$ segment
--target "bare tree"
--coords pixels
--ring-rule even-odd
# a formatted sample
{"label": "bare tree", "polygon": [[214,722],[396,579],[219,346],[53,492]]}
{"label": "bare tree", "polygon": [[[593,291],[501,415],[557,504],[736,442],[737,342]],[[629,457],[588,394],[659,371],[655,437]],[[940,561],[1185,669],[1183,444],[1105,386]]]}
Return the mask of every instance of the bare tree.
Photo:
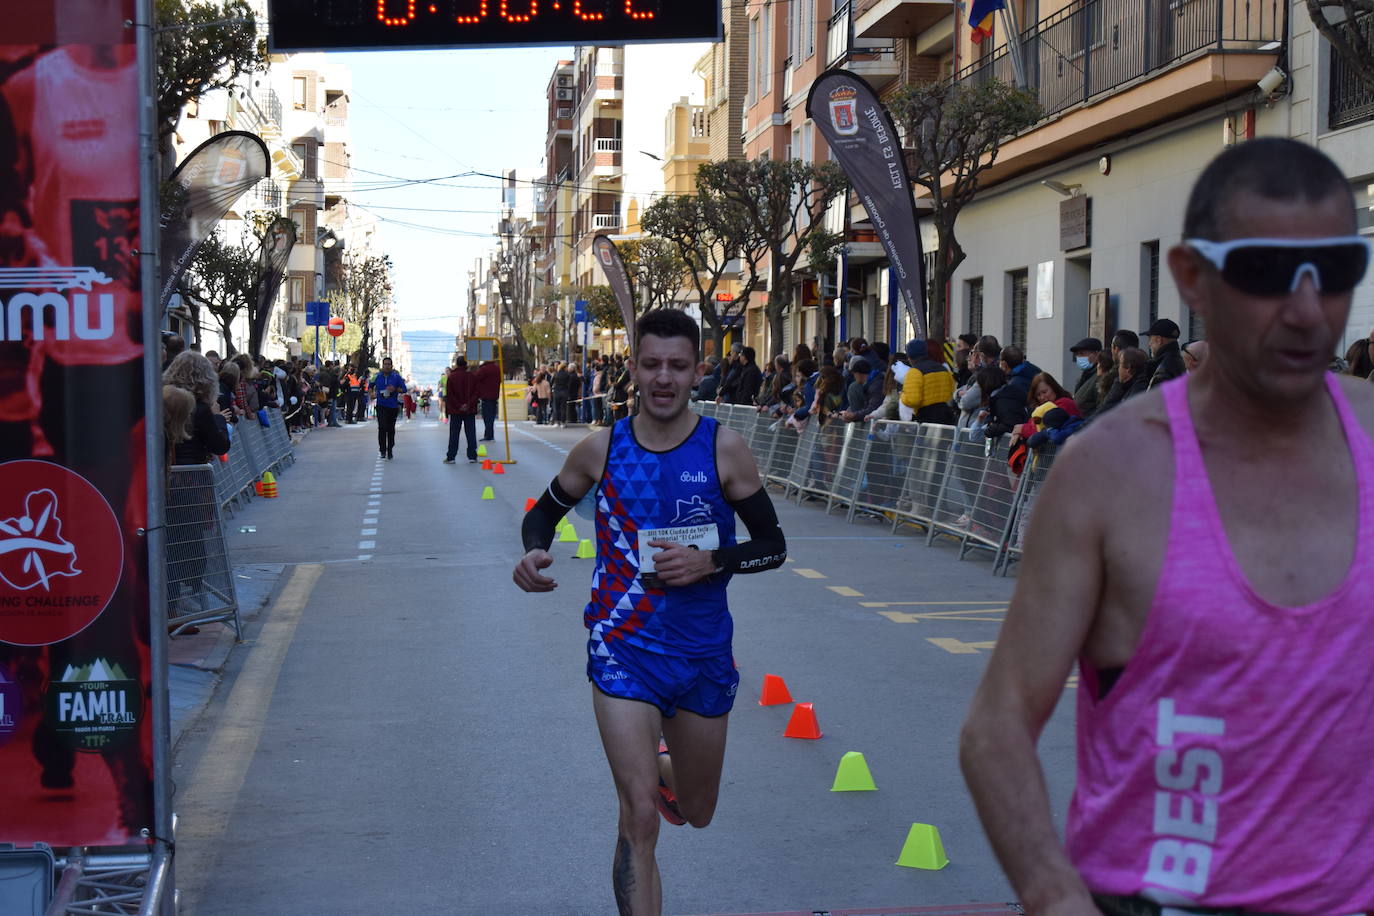
{"label": "bare tree", "polygon": [[372,253],[365,249],[346,251],[343,261],[343,285],[334,296],[332,310],[347,321],[358,325],[361,331],[361,341],[354,355],[354,363],[360,371],[375,364],[375,342],[372,335],[372,321],[378,310],[391,301],[393,290],[391,273],[393,266],[389,255]]}
{"label": "bare tree", "polygon": [[660,198],[644,211],[640,222],[645,230],[674,244],[686,267],[703,319],[711,330],[715,353],[721,352],[727,322],[743,314],[751,294],[760,279],[752,270],[730,304],[718,309],[716,293],[728,273],[736,268],[747,249],[752,256],[745,259],[752,263],[760,262],[767,249],[766,239],[752,231],[748,217],[741,208],[703,184],[698,175],[696,195]]}
{"label": "bare tree", "polygon": [[937,255],[928,279],[927,335],[941,341],[948,335],[945,322],[948,280],[967,256],[953,232],[960,211],[978,193],[980,176],[995,163],[1002,142],[1038,121],[1042,111],[1034,94],[994,78],[975,86],[959,80],[906,86],[888,103],[895,119],[902,128],[914,160],[912,181],[928,191],[933,208],[931,214],[937,234]]}
{"label": "bare tree", "polygon": [[847,189],[847,181],[838,164],[829,161],[818,165],[795,159],[786,161],[758,160],[729,160],[702,165],[698,173],[699,186],[719,195],[742,213],[758,247],[751,246],[745,252],[751,273],[757,280],[763,267],[759,260],[749,257],[751,251],[766,251],[768,276],[766,315],[769,323],[771,352],[778,353],[783,350],[783,320],[793,300],[793,274],[816,231],[823,231],[824,214],[835,197]]}
{"label": "bare tree", "polygon": [[232,323],[242,314],[249,314],[256,304],[259,255],[257,248],[260,243],[247,238],[232,242],[226,240],[221,232],[217,231],[206,238],[179,284],[180,291],[191,309],[193,318],[198,324],[201,306],[219,324],[229,355],[238,352],[232,337]]}

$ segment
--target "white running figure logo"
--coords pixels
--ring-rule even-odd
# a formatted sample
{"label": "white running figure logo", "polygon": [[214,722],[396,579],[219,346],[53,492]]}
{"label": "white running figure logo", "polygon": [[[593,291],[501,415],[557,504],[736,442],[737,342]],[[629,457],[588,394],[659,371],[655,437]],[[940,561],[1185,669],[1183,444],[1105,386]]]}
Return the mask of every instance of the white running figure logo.
{"label": "white running figure logo", "polygon": [[[23,551],[21,570],[28,578],[24,581],[15,581],[6,564],[0,564],[0,578],[12,587],[21,590],[28,590],[40,585],[47,591],[51,580],[57,576],[75,576],[81,574],[75,565],[77,559],[74,545],[62,539],[60,531],[61,522],[57,515],[57,497],[50,489],[42,489],[28,494],[25,500],[25,514],[21,517],[0,520],[0,557]],[[43,558],[46,553],[50,558],[48,565]],[[53,557],[59,558],[55,564]]]}

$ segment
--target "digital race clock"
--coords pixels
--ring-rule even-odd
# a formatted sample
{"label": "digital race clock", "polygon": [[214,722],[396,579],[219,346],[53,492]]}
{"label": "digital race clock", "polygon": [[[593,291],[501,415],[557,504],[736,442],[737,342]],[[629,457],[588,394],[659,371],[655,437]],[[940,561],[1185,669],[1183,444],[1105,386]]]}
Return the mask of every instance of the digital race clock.
{"label": "digital race clock", "polygon": [[269,0],[269,48],[276,52],[304,51],[554,45],[615,45],[624,43],[720,40],[722,34],[720,0]]}

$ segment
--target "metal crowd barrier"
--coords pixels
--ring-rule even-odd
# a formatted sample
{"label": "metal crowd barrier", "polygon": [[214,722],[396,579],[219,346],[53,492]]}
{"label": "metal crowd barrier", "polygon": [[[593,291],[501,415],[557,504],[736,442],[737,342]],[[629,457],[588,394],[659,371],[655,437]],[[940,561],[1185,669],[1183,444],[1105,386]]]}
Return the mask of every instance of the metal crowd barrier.
{"label": "metal crowd barrier", "polygon": [[808,498],[825,499],[826,512],[845,506],[850,524],[860,515],[876,518],[892,526],[911,525],[924,532],[928,544],[942,536],[958,541],[960,560],[979,550],[992,554],[994,574],[1006,575],[1012,563],[1020,560],[1025,530],[1035,498],[1053,463],[1053,448],[1033,453],[1019,476],[1008,467],[1008,440],[971,439],[953,426],[884,420],[858,424],[834,420],[823,424],[813,417],[800,434],[780,420],[749,407],[697,401],[692,408],[741,434],[749,445],[765,484],[780,487],[784,497],[800,503]]}
{"label": "metal crowd barrier", "polygon": [[223,621],[232,623],[237,638],[241,638],[241,626],[231,565],[228,559],[223,528],[223,520],[213,465],[174,465],[168,469],[165,553],[169,631],[174,635],[195,624]]}
{"label": "metal crowd barrier", "polygon": [[215,491],[220,507],[231,513],[238,506],[246,503],[255,494],[254,485],[266,471],[278,472],[295,461],[291,442],[281,410],[267,408],[269,424],[266,428],[253,416],[242,419],[232,427],[230,452],[223,459],[212,461]]}

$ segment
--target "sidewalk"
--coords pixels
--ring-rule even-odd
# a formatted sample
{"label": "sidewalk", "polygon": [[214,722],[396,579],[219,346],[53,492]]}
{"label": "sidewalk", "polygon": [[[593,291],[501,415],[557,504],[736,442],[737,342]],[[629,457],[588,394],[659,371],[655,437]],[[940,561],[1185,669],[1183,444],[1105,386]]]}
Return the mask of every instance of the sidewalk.
{"label": "sidewalk", "polygon": [[[171,745],[174,751],[184,731],[193,724],[210,701],[230,654],[236,643],[233,626],[223,623],[200,624],[199,633],[170,637],[168,654],[171,725]],[[254,564],[234,567],[235,590],[243,624],[255,619],[267,603],[284,569],[284,564]]]}

